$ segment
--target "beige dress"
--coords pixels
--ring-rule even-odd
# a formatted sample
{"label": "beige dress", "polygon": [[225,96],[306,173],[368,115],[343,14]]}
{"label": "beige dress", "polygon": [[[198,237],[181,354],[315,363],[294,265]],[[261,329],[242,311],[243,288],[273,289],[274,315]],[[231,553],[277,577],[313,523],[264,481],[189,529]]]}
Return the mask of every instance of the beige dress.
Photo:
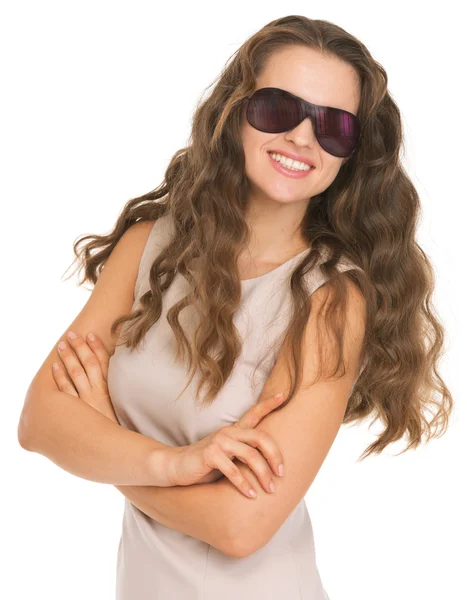
{"label": "beige dress", "polygon": [[[121,425],[174,447],[194,443],[223,427],[235,423],[257,400],[274,364],[292,307],[291,293],[288,289],[288,277],[306,250],[267,274],[242,282],[242,303],[233,320],[243,340],[243,349],[225,386],[210,407],[203,409],[194,403],[194,392],[198,381],[197,376],[177,402],[173,402],[188,380],[187,370],[175,362],[175,342],[172,331],[165,318],[168,309],[187,292],[187,282],[179,273],[164,297],[162,316],[147,333],[142,347],[132,353],[123,346],[117,348],[109,364],[108,384],[115,411]],[[125,498],[122,531],[117,556],[116,600],[277,600],[328,600],[317,568],[312,524],[303,498],[268,544],[246,558],[231,558],[207,543],[155,522]],[[135,307],[141,295],[149,290],[149,268],[173,232],[166,215],[154,224],[142,256],[135,288]],[[307,284],[311,294],[325,281],[316,268],[307,274]],[[190,313],[191,307],[181,312],[181,321],[185,331],[191,334],[196,321]],[[251,380],[255,365],[265,356],[264,360]],[[352,265],[341,263],[339,270],[349,269]]]}

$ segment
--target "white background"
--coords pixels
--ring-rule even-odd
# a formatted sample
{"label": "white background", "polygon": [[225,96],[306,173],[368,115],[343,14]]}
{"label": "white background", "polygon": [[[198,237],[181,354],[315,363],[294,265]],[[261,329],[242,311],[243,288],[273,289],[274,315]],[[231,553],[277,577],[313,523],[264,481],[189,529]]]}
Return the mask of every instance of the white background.
{"label": "white background", "polygon": [[450,428],[444,437],[399,457],[393,456],[405,446],[401,443],[357,465],[358,455],[374,440],[379,428],[369,431],[368,424],[342,428],[306,499],[314,527],[318,566],[331,600],[459,600],[467,598],[466,567],[466,478],[465,341],[465,200],[465,66],[464,25],[455,2],[444,2],[433,12],[424,3],[392,2],[386,7],[368,2],[211,2],[3,2],[0,16],[1,108],[2,294],[2,478],[0,551],[3,557],[0,596],[6,599],[112,600],[124,498],[112,485],[99,484],[73,476],[42,456],[22,450],[17,439],[17,425],[29,383],[65,327],[74,319],[89,295],[89,290],[61,277],[73,260],[72,243],[79,235],[110,232],[126,201],[157,187],[173,153],[187,143],[193,109],[233,52],[253,33],[274,18],[294,13],[335,22],[360,39],[389,74],[389,87],[403,115],[406,152],[402,160],[422,199],[423,213],[417,239],[434,264],[437,279],[434,302],[446,330],[446,355],[439,370],[457,401]]}

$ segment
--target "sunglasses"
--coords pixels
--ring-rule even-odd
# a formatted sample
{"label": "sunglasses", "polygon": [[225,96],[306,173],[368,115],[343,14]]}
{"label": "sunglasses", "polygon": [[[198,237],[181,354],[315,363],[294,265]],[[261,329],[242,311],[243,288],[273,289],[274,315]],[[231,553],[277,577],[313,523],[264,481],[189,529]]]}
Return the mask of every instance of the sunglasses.
{"label": "sunglasses", "polygon": [[340,109],[312,104],[284,90],[277,88],[263,88],[254,92],[252,96],[248,97],[246,117],[251,126],[260,131],[268,133],[279,133],[288,131],[294,128],[308,116],[312,119],[315,135],[320,146],[327,152],[336,157],[350,157],[357,147],[360,135],[360,123],[357,117],[350,112]]}

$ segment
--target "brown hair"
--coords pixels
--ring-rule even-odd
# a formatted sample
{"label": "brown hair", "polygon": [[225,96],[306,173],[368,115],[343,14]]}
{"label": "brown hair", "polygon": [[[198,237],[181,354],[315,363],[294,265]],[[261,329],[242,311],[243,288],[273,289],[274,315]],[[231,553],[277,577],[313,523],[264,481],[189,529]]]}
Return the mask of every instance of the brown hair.
{"label": "brown hair", "polygon": [[[444,434],[452,407],[452,396],[436,370],[444,342],[444,332],[431,303],[435,278],[428,257],[414,239],[420,208],[419,195],[398,158],[403,143],[400,112],[387,88],[387,73],[360,41],[333,23],[294,15],[273,20],[247,40],[228,62],[208,98],[194,112],[190,145],[176,152],[166,170],[164,182],[149,193],[127,201],[110,235],[86,235],[74,243],[73,250],[84,271],[84,279],[94,284],[106,260],[124,232],[137,221],[157,219],[169,213],[176,233],[154,262],[150,270],[150,290],[141,296],[139,308],[113,322],[112,336],[123,323],[120,343],[134,350],[161,314],[163,292],[170,286],[178,271],[190,283],[190,294],[170,308],[167,318],[177,340],[177,358],[188,352],[191,381],[198,368],[201,375],[197,396],[204,384],[209,388],[202,405],[210,405],[229,377],[243,346],[232,321],[242,296],[237,261],[250,236],[245,216],[248,183],[240,134],[241,114],[247,97],[255,90],[255,81],[275,51],[289,45],[304,46],[338,58],[352,66],[360,78],[361,94],[358,116],[362,125],[360,145],[326,190],[310,199],[301,227],[303,238],[309,240],[310,249],[292,273],[290,284],[294,310],[283,342],[293,358],[293,376],[287,403],[302,383],[301,344],[312,301],[303,283],[303,275],[317,263],[320,247],[331,251],[321,268],[332,291],[332,301],[325,315],[338,342],[338,367],[342,362],[342,311],[336,309],[347,304],[346,277],[358,285],[367,302],[366,330],[362,354],[369,361],[354,384],[342,423],[351,423],[372,415],[386,425],[380,436],[363,453],[360,460],[409,434],[407,449],[420,445],[424,432],[428,439]],[[191,345],[178,321],[179,313],[188,305],[193,305],[201,318]],[[343,256],[362,268],[341,273],[334,266]],[[434,417],[429,422],[424,411],[434,409]],[[79,250],[79,245],[88,239],[92,240]]]}

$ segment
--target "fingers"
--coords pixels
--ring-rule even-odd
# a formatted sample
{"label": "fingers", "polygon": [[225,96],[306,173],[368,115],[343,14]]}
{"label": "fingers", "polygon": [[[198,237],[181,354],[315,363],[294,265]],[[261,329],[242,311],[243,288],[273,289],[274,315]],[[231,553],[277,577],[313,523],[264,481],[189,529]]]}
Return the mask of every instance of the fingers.
{"label": "fingers", "polygon": [[[68,343],[63,340],[58,344],[58,353],[64,365],[68,375],[76,389],[80,397],[84,397],[88,395],[91,389],[91,385],[88,376],[87,371],[81,361],[87,362],[89,367],[89,356],[86,356],[87,353],[92,353],[89,347],[83,353],[83,348],[77,340],[72,340],[67,336],[69,341],[73,343],[73,347]],[[94,362],[97,363],[97,359],[94,355]],[[79,356],[77,357],[78,352]]]}
{"label": "fingers", "polygon": [[[60,357],[63,361],[72,380],[81,396],[89,392],[93,388],[101,388],[106,381],[106,377],[103,373],[100,360],[94,351],[84,340],[81,336],[68,331],[67,337],[69,344],[69,347],[67,343],[64,351],[59,349]],[[98,352],[102,356],[105,349],[100,341],[96,338],[93,344]],[[108,364],[108,360],[104,359],[104,364]]]}
{"label": "fingers", "polygon": [[60,363],[53,363],[52,370],[53,376],[59,390],[68,394],[78,397],[78,394],[74,386],[70,381],[67,376],[65,371]]}
{"label": "fingers", "polygon": [[273,410],[282,404],[285,399],[286,395],[282,392],[270,397],[265,400],[258,403],[252,407],[237,421],[236,426],[242,428],[251,429],[255,428],[262,419]]}
{"label": "fingers", "polygon": [[245,429],[233,430],[230,427],[229,435],[233,436],[238,441],[242,443],[247,448],[258,448],[261,452],[277,476],[283,476],[283,472],[284,458],[276,442],[267,432],[255,429]]}
{"label": "fingers", "polygon": [[97,357],[99,361],[104,379],[106,381],[107,381],[110,356],[106,348],[102,342],[99,337],[92,333],[88,333],[86,338],[92,350]]}
{"label": "fingers", "polygon": [[[224,456],[229,457],[234,456],[249,467],[253,471],[264,490],[268,493],[273,493],[275,490],[270,466],[266,460],[257,450],[250,446],[227,436],[220,442],[222,452]],[[229,466],[231,472],[238,478],[236,472]],[[243,476],[236,466],[232,463],[236,470],[238,470],[242,479]],[[244,486],[243,481],[241,486]]]}
{"label": "fingers", "polygon": [[232,483],[236,487],[248,498],[254,498],[257,494],[242,474],[239,468],[224,454],[219,447],[217,450],[213,449],[211,457],[213,468],[219,469]]}
{"label": "fingers", "polygon": [[[230,459],[235,456],[255,473],[265,491],[270,493],[274,491],[271,466],[278,476],[283,476],[283,457],[277,445],[268,433],[254,429],[242,429],[231,426],[220,429],[213,437],[209,451],[209,466],[219,469],[244,494],[248,483],[238,468]],[[260,448],[263,456],[255,448]],[[248,495],[249,487],[246,494]]]}

